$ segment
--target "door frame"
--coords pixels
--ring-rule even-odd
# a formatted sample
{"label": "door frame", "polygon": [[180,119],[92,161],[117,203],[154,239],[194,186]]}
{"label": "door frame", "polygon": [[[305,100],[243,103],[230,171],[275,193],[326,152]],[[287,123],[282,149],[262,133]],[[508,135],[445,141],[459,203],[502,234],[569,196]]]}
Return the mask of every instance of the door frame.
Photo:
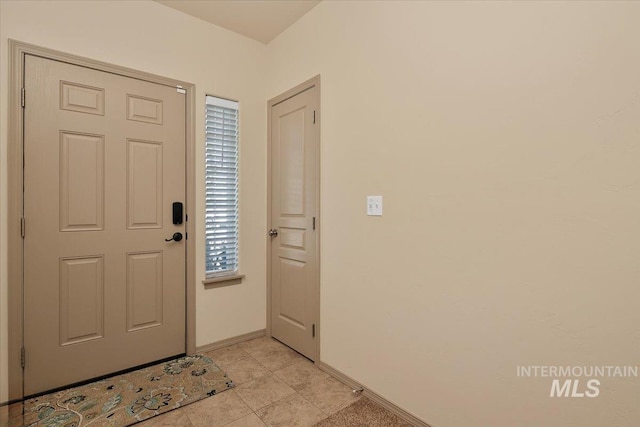
{"label": "door frame", "polygon": [[[24,247],[21,235],[21,220],[23,213],[23,166],[24,122],[23,109],[21,105],[21,90],[24,84],[25,56],[31,55],[158,84],[173,87],[180,87],[186,91],[185,169],[186,176],[185,213],[191,217],[185,222],[187,235],[195,235],[195,84],[181,81],[39,46],[9,39],[9,59],[10,73],[9,77],[8,158],[8,216],[7,246],[8,266],[8,328],[9,332],[8,355],[8,402],[23,400],[23,370],[21,364],[21,350],[24,342],[23,315],[23,265]],[[185,349],[187,354],[195,354],[195,248],[195,238],[186,241],[185,285],[186,289],[186,338]]]}
{"label": "door frame", "polygon": [[[314,361],[317,365],[320,361],[321,318],[320,314],[321,296],[321,248],[320,241],[322,227],[321,212],[321,188],[320,184],[321,170],[321,106],[320,102],[321,98],[320,75],[318,74],[289,90],[267,101],[267,227],[270,228],[272,219],[271,211],[272,181],[272,173],[271,166],[272,162],[271,153],[272,144],[271,133],[271,115],[272,107],[314,87],[317,89],[316,96],[317,112],[316,117],[316,133],[318,142],[316,152],[316,233],[316,253],[318,289],[316,313],[316,346],[314,350]],[[266,282],[267,288],[266,333],[267,337],[272,337],[272,324],[271,320],[272,306],[271,259],[272,255],[271,240],[265,229],[265,236],[267,244],[267,273]]]}

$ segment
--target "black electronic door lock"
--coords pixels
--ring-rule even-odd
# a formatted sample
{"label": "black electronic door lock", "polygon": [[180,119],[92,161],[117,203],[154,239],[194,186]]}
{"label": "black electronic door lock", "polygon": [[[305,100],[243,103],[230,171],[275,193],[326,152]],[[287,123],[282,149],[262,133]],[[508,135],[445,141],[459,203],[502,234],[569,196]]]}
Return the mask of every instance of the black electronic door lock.
{"label": "black electronic door lock", "polygon": [[183,223],[183,203],[181,202],[173,202],[173,224],[175,225],[179,225]]}

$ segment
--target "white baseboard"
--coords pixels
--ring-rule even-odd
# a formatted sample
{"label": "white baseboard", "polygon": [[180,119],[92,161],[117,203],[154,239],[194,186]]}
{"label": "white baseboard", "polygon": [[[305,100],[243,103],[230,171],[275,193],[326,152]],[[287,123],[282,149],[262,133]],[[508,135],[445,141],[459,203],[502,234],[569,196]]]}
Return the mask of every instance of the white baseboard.
{"label": "white baseboard", "polygon": [[202,346],[196,347],[196,353],[203,353],[208,352],[249,340],[261,337],[266,335],[266,329],[260,330],[244,334],[238,336],[232,337]]}
{"label": "white baseboard", "polygon": [[354,390],[362,388],[363,389],[362,394],[366,397],[393,413],[405,421],[416,427],[433,427],[413,415],[371,390],[329,365],[321,361],[316,362],[316,366],[336,379],[342,382]]}

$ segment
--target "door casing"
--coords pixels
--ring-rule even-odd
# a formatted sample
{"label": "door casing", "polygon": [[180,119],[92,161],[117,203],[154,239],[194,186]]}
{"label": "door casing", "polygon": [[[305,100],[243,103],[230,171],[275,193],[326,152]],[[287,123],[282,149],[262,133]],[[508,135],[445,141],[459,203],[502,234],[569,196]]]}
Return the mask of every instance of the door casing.
{"label": "door casing", "polygon": [[[21,350],[23,346],[23,241],[21,235],[21,219],[23,215],[23,112],[21,104],[21,90],[24,85],[24,59],[27,54],[76,65],[168,86],[179,87],[186,91],[186,127],[185,131],[186,151],[186,195],[185,212],[188,217],[186,224],[186,233],[195,237],[195,85],[189,83],[46,48],[9,39],[10,56],[8,142],[8,198],[7,209],[8,229],[7,233],[8,279],[8,328],[9,332],[8,355],[8,389],[9,403],[23,399],[23,372],[21,364]],[[195,239],[186,239],[186,350],[188,354],[195,353]]]}
{"label": "door casing", "polygon": [[[316,224],[317,235],[316,242],[317,270],[319,287],[317,296],[318,305],[316,309],[318,314],[316,326],[316,344],[314,360],[316,364],[320,363],[321,319],[320,313],[321,265],[321,232],[322,228],[320,180],[321,172],[320,144],[321,140],[321,100],[320,74],[269,100],[267,106],[267,174],[267,223],[269,227],[272,223],[272,204],[271,200],[272,176],[271,163],[272,165],[271,151],[272,147],[271,124],[272,117],[271,112],[272,107],[313,87],[317,89],[317,97],[316,101],[317,109],[316,119],[318,138],[316,157],[317,161],[316,192],[316,207],[317,211]],[[272,324],[271,320],[272,306],[272,284],[271,277],[272,273],[271,264],[272,251],[270,238],[265,230],[265,237],[267,244],[267,304],[266,335],[271,338]]]}

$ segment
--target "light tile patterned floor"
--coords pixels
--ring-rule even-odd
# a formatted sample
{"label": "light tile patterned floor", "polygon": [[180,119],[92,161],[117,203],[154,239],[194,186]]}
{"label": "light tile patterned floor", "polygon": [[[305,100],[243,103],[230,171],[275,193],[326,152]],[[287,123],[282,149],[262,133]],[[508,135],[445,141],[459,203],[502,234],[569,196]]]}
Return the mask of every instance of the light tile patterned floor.
{"label": "light tile patterned floor", "polygon": [[[263,337],[207,353],[214,361],[236,384],[235,388],[156,417],[135,426],[140,427],[262,427],[266,426],[281,427],[309,427],[321,422],[323,427],[336,426],[410,426],[392,414],[367,399],[362,399],[358,405],[349,406],[361,399],[350,388],[317,368],[307,359],[272,338]],[[18,404],[0,408],[0,426],[21,427],[21,408]]]}

